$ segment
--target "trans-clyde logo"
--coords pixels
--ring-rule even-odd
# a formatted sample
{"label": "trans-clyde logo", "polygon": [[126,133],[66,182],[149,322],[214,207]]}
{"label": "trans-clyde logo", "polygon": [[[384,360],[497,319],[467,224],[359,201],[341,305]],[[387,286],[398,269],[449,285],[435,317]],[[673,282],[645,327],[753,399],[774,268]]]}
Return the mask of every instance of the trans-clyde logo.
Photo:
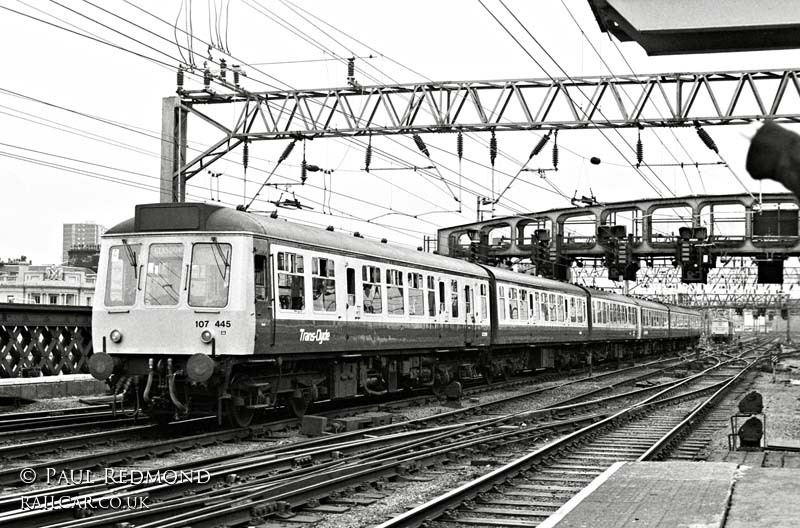
{"label": "trans-clyde logo", "polygon": [[302,327],[300,330],[300,336],[299,340],[302,342],[315,342],[321,344],[330,341],[330,332],[326,329],[317,329],[314,331],[306,331]]}

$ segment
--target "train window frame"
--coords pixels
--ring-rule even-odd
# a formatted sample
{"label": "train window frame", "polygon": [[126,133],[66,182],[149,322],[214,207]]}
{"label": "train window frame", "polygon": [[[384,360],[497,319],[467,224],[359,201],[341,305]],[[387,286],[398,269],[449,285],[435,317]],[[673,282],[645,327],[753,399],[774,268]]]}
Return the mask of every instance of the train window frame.
{"label": "train window frame", "polygon": [[[386,313],[390,316],[404,316],[406,312],[405,309],[405,292],[403,272],[395,268],[386,268]],[[399,298],[399,305],[396,303]]]}
{"label": "train window frame", "polygon": [[[282,250],[277,252],[276,263],[277,303],[277,307],[279,311],[287,313],[304,313],[307,307],[306,296],[305,258],[303,254],[298,252]],[[290,288],[290,295],[287,296],[288,302],[288,307],[284,306],[281,294],[281,288]],[[300,295],[291,295],[292,290],[296,287],[297,283],[301,285]],[[302,299],[302,304],[300,308],[293,308],[295,299]],[[290,279],[288,284],[282,284],[282,276]],[[299,277],[301,281],[297,281]]]}
{"label": "train window frame", "polygon": [[[312,263],[311,270],[311,292],[312,300],[311,305],[313,313],[324,314],[336,313],[338,309],[338,297],[336,285],[337,279],[335,271],[336,267],[336,261],[326,256],[311,256]],[[330,302],[326,307],[326,298],[331,296],[325,293],[330,285],[332,283],[333,292],[332,293],[333,301],[331,306]],[[321,297],[321,309],[318,305],[318,301]],[[317,294],[319,289],[320,295]],[[321,290],[317,287],[321,286]]]}
{"label": "train window frame", "polygon": [[498,301],[497,305],[498,309],[498,321],[506,321],[506,302],[505,291],[504,286],[498,285],[497,289],[498,291]]}
{"label": "train window frame", "polygon": [[520,316],[519,312],[518,299],[518,288],[509,287],[508,294],[508,304],[509,314],[510,320],[515,321],[519,320]]}
{"label": "train window frame", "polygon": [[262,302],[267,301],[267,273],[268,259],[266,255],[260,254],[254,254],[253,263],[254,297],[255,302]]}
{"label": "train window frame", "polygon": [[436,278],[432,275],[426,275],[426,294],[427,310],[426,312],[429,317],[437,317],[436,289]]}
{"label": "train window frame", "polygon": [[518,301],[519,311],[519,320],[522,322],[528,322],[529,318],[528,307],[528,300],[527,302],[528,295],[528,291],[524,289],[520,289],[519,302]]}
{"label": "train window frame", "polygon": [[540,297],[540,309],[542,313],[542,322],[549,323],[550,321],[550,306],[548,298],[549,294],[545,292],[541,292]]}
{"label": "train window frame", "polygon": [[457,279],[450,279],[450,295],[451,315],[455,321],[459,316],[459,306],[460,302],[459,295],[459,283]]}
{"label": "train window frame", "polygon": [[[135,305],[138,295],[138,284],[141,279],[137,255],[141,255],[141,244],[122,244],[109,247],[108,268],[106,276],[106,285],[104,295],[104,304],[108,307],[127,307]],[[116,302],[111,299],[112,282],[117,282],[114,272],[119,270],[123,273],[120,279],[120,301]],[[118,261],[119,265],[115,264],[112,259]],[[133,268],[130,272],[128,267]]]}
{"label": "train window frame", "polygon": [[[189,264],[188,293],[187,299],[188,305],[192,307],[209,308],[223,308],[227,306],[229,302],[230,282],[232,270],[232,247],[231,243],[205,242],[193,243]],[[222,280],[224,287],[224,301],[210,302],[199,302],[193,299],[193,293],[200,283],[194,280],[200,275],[200,271],[196,267],[195,260],[197,256],[196,252],[199,248],[204,251],[208,246],[218,271],[221,263],[224,265]],[[221,253],[217,259],[217,253],[222,251],[224,247],[227,248],[227,257]],[[216,274],[212,268],[210,274],[216,278]],[[204,297],[208,297],[207,293]]]}
{"label": "train window frame", "polygon": [[569,301],[570,315],[570,322],[574,324],[575,323],[577,323],[577,315],[575,307],[575,299],[574,297],[570,297]]}
{"label": "train window frame", "polygon": [[[381,267],[365,263],[362,267],[362,310],[364,314],[369,316],[380,315],[384,313],[384,309]],[[375,300],[379,301],[376,309]],[[369,302],[369,306],[365,303]]]}
{"label": "train window frame", "polygon": [[487,320],[488,316],[488,287],[487,283],[483,282],[479,286],[480,308],[480,319],[483,321]]}
{"label": "train window frame", "polygon": [[[422,273],[414,271],[407,274],[408,296],[408,315],[412,317],[421,317],[426,315],[425,304],[425,279]],[[417,302],[419,306],[417,308]]]}
{"label": "train window frame", "polygon": [[[181,301],[184,277],[184,267],[186,248],[185,244],[181,242],[166,242],[162,243],[153,243],[148,246],[147,255],[147,262],[145,268],[145,284],[143,300],[145,307],[150,308],[172,308],[180,305]],[[162,277],[161,271],[157,271],[151,272],[151,266],[156,270],[156,262],[154,262],[154,248],[167,247],[180,248],[180,261],[178,267],[178,272],[177,289],[171,283],[155,284],[165,291],[165,286],[169,286],[176,294],[174,303],[156,303],[148,302],[148,296],[151,284],[155,283],[156,277]],[[157,257],[160,259],[158,269],[162,267],[167,260],[163,257]],[[177,257],[173,257],[168,260],[177,260]]]}

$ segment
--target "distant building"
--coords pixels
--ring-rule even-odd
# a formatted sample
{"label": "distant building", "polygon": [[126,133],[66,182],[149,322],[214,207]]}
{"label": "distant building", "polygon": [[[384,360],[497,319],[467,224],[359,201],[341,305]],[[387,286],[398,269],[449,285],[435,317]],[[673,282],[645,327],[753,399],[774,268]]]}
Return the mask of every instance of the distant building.
{"label": "distant building", "polygon": [[100,244],[100,236],[107,230],[103,226],[93,223],[79,223],[63,224],[62,263],[67,263],[69,258],[69,250],[75,248],[93,247]]}
{"label": "distant building", "polygon": [[96,273],[85,267],[32,265],[28,262],[22,262],[6,263],[0,262],[0,303],[15,303],[84,306],[93,304],[96,281]]}
{"label": "distant building", "polygon": [[87,246],[74,247],[68,250],[68,257],[67,266],[87,268],[97,273],[100,251],[100,245],[89,245]]}

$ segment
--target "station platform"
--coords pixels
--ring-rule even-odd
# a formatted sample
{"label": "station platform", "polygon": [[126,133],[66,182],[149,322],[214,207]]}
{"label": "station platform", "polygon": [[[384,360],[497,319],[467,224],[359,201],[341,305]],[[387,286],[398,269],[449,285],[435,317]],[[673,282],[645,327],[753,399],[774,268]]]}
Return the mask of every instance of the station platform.
{"label": "station platform", "polygon": [[708,528],[797,527],[800,520],[800,470],[792,468],[763,468],[728,462],[701,463],[695,462],[621,462],[613,465],[543,523],[538,528],[615,528],[636,526],[642,528]]}
{"label": "station platform", "polygon": [[70,375],[33,377],[25,378],[0,378],[0,398],[9,399],[35,400],[71,396],[78,396],[101,395],[106,392],[107,386],[105,382],[97,380],[88,374],[68,374]]}

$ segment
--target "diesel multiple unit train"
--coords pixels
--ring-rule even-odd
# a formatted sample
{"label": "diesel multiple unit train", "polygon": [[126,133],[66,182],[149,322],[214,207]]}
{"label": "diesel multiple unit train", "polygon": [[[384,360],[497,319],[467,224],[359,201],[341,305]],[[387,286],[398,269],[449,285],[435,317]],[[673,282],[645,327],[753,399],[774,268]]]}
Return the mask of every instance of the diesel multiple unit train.
{"label": "diesel multiple unit train", "polygon": [[418,388],[457,391],[464,380],[508,376],[524,370],[564,367],[594,361],[672,350],[692,344],[701,334],[701,315],[696,311],[618,295],[391,245],[208,204],[182,203],[138,205],[134,217],[108,230],[103,238],[93,316],[94,354],[90,361],[91,374],[126,392],[158,419],[214,414],[236,426],[248,425],[256,410],[284,406],[301,416],[311,402],[389,393]]}

